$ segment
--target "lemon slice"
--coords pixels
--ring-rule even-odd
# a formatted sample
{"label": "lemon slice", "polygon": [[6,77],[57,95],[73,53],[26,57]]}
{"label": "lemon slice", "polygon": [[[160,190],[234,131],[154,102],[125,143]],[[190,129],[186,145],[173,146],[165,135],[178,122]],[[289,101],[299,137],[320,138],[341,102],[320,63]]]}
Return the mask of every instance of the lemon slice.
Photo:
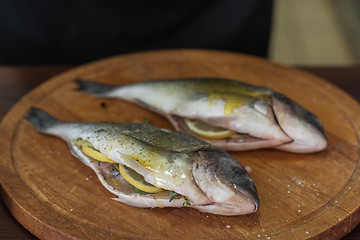
{"label": "lemon slice", "polygon": [[120,173],[124,179],[128,182],[133,186],[142,191],[149,193],[156,193],[162,191],[164,189],[158,188],[148,183],[143,179],[145,178],[130,168],[127,167],[121,164],[119,164],[119,169]]}
{"label": "lemon slice", "polygon": [[213,126],[199,120],[185,119],[185,123],[186,125],[190,130],[198,135],[208,138],[213,139],[222,139],[227,138],[235,134],[236,132],[221,127]]}
{"label": "lemon slice", "polygon": [[112,163],[116,163],[116,162],[107,157],[98,151],[88,146],[83,144],[82,147],[82,152],[88,156],[89,156],[99,161],[104,162]]}
{"label": "lemon slice", "polygon": [[[162,191],[164,190],[160,188],[158,188],[146,182],[142,176],[133,170],[121,164],[119,164],[119,171],[125,180],[138,189],[145,192],[150,193],[156,193]],[[97,160],[103,162],[116,163],[116,162],[110,159],[98,151],[94,149],[93,148],[83,144],[82,146],[82,150],[84,154]]]}

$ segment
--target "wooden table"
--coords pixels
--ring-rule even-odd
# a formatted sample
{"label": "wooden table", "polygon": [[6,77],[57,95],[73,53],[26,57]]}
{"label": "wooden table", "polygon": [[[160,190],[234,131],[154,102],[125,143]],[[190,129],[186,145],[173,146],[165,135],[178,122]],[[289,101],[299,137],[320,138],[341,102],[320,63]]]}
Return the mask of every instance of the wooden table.
{"label": "wooden table", "polygon": [[[37,86],[51,77],[61,72],[71,68],[73,66],[0,66],[0,119],[2,119],[14,104],[24,95]],[[346,67],[300,67],[301,69],[310,72],[323,78],[343,89],[360,102],[360,66],[348,66]],[[0,239],[35,239],[37,238],[20,225],[9,212],[6,208],[2,200],[0,200]],[[353,239],[360,239],[360,224],[349,234],[343,238],[348,240]]]}

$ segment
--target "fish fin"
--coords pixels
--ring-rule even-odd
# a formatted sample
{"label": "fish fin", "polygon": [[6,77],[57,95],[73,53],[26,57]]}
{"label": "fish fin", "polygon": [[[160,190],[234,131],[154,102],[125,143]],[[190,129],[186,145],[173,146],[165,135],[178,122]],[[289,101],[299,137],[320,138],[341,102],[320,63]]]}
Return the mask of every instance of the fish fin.
{"label": "fish fin", "polygon": [[74,81],[78,84],[78,88],[75,90],[88,93],[95,95],[103,94],[108,92],[112,90],[115,86],[93,82],[85,80],[79,79],[75,79]]}
{"label": "fish fin", "polygon": [[61,121],[53,117],[44,111],[40,109],[33,107],[32,107],[28,113],[26,119],[35,126],[37,130],[41,132],[46,133],[46,130],[50,127],[61,122]]}

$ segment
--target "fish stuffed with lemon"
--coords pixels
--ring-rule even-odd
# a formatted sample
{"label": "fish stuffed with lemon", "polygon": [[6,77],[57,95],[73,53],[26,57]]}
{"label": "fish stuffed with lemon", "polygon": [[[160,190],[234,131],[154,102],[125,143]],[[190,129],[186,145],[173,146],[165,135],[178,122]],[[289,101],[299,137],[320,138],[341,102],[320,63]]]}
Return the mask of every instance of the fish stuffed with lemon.
{"label": "fish stuffed with lemon", "polygon": [[317,117],[286,96],[266,88],[251,85],[234,80],[215,78],[189,78],[185,79],[175,79],[152,81],[116,86],[76,79],[80,91],[86,92],[96,97],[118,98],[139,104],[168,118],[177,130],[194,136],[217,146],[225,150],[238,151],[265,148],[271,148],[298,153],[318,152],[326,148],[327,142],[321,122]]}
{"label": "fish stuffed with lemon", "polygon": [[115,200],[132,206],[144,208],[165,207],[189,207],[197,209],[203,212],[222,215],[241,215],[256,212],[259,206],[259,200],[254,182],[240,163],[229,154],[199,139],[181,133],[155,127],[148,124],[128,123],[83,123],[63,122],[53,117],[40,109],[32,108],[26,119],[33,124],[39,132],[59,137],[67,142],[72,153],[95,172],[103,186],[116,196]]}

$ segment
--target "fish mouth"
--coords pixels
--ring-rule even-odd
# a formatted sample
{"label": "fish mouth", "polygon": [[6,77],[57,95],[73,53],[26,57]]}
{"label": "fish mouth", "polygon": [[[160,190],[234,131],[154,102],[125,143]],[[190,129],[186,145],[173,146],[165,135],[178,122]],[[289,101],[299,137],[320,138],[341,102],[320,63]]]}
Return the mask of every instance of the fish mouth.
{"label": "fish mouth", "polygon": [[198,210],[206,212],[215,212],[222,215],[241,215],[254,213],[258,210],[260,202],[258,197],[257,190],[253,181],[243,167],[238,161],[227,154],[226,155],[215,149],[205,149],[197,153],[194,158],[193,169],[193,176],[197,185],[212,202],[211,204],[195,206]]}
{"label": "fish mouth", "polygon": [[305,153],[318,152],[324,150],[327,146],[327,140],[324,131],[324,129],[320,121],[315,115],[301,107],[300,105],[283,95],[279,94],[275,94],[272,101],[273,103],[273,111],[277,121],[283,132],[287,134],[293,141],[279,146],[274,148],[281,150],[297,153]]}

